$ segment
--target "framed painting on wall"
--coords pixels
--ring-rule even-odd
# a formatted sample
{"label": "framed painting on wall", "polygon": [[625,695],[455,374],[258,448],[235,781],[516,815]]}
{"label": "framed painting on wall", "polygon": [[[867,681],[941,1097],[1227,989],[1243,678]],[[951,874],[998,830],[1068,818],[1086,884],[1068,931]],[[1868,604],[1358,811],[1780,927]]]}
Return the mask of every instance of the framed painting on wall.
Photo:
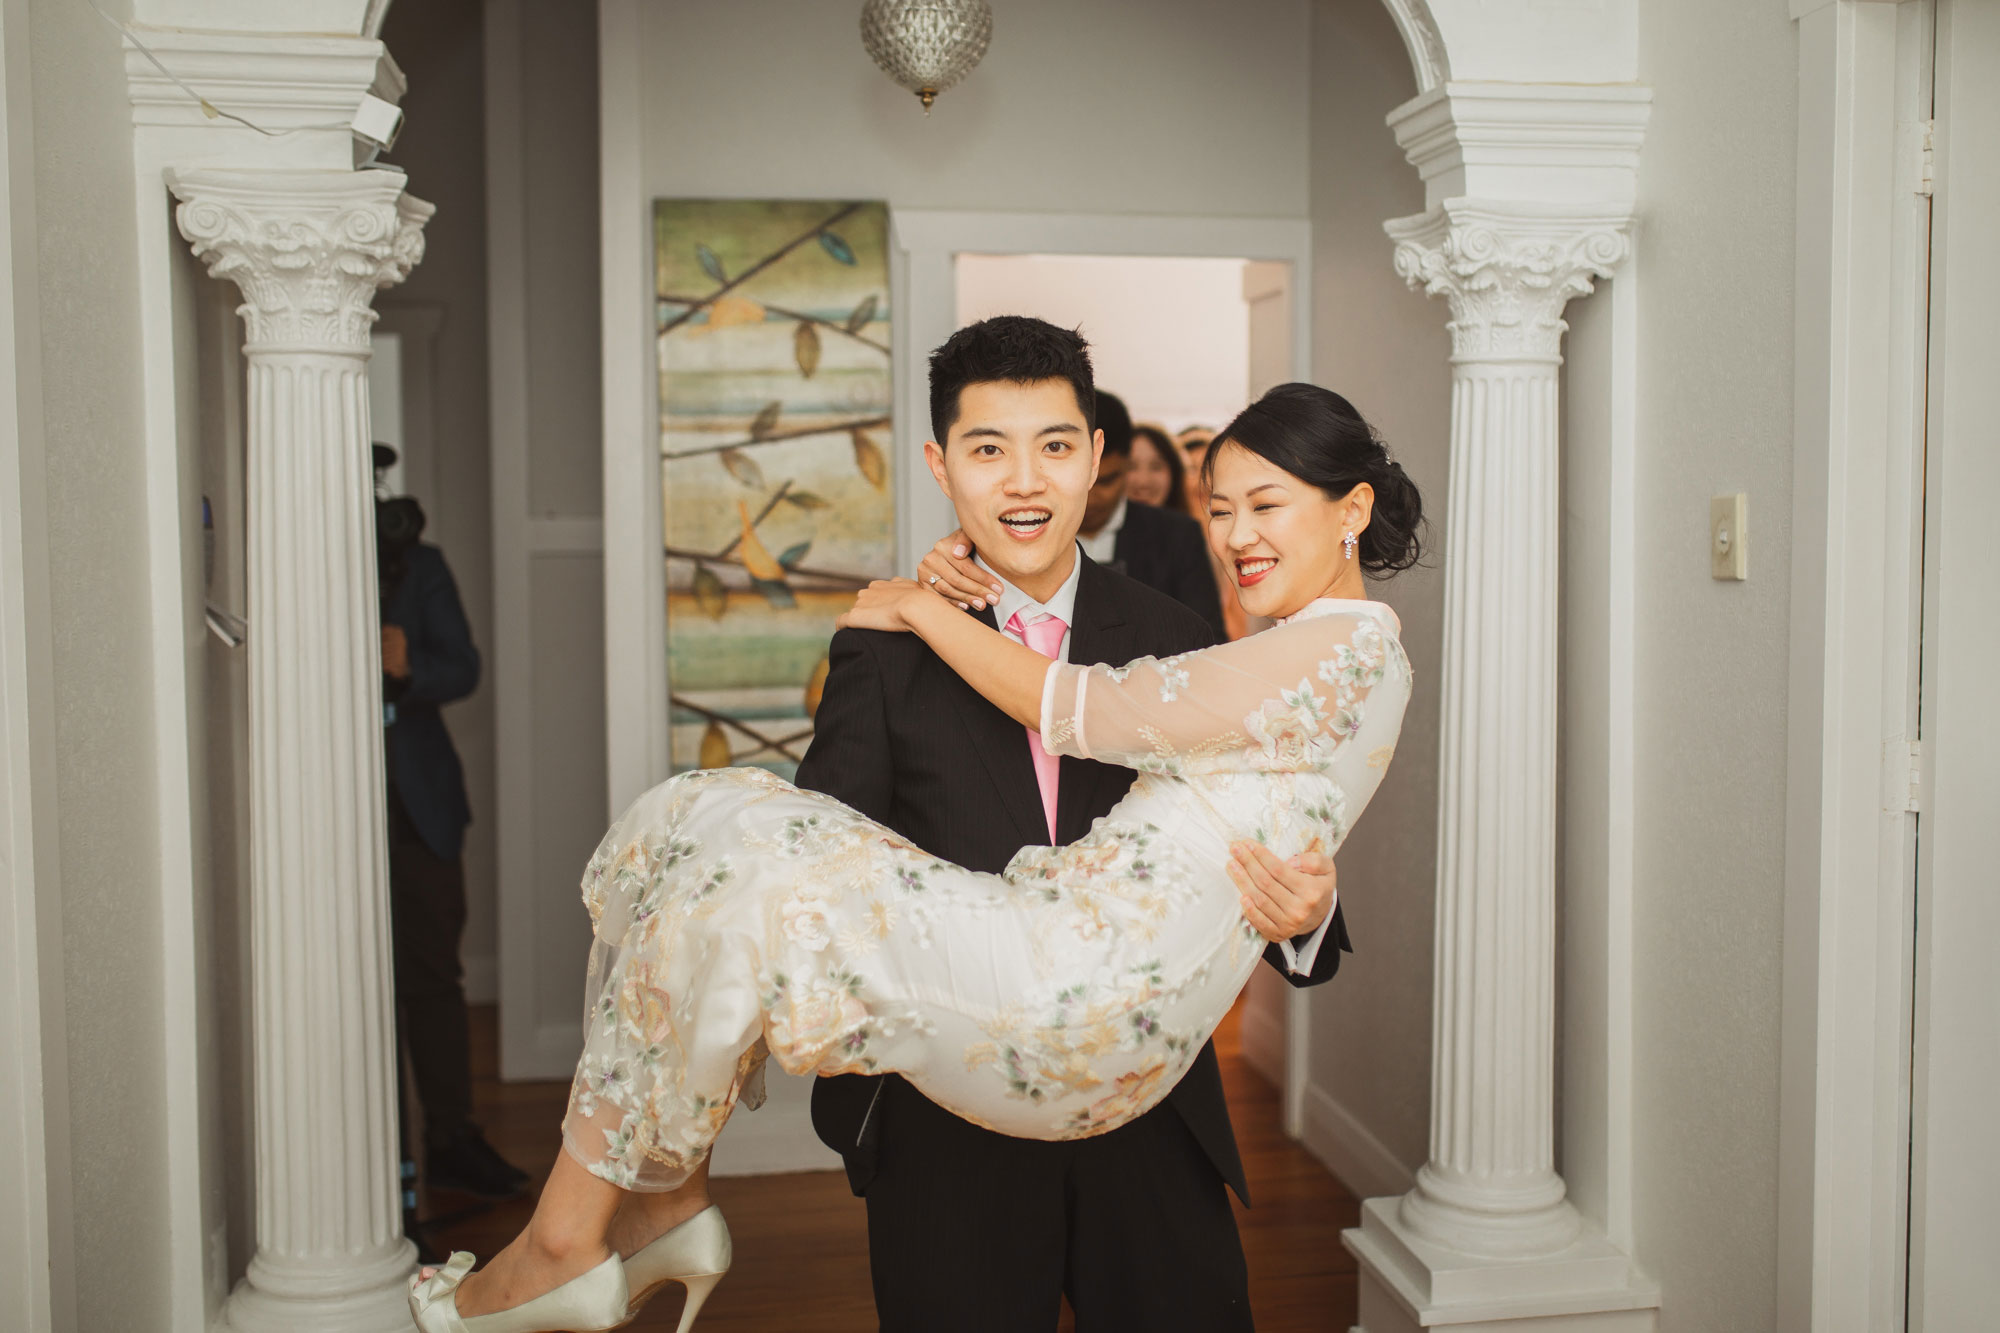
{"label": "framed painting on wall", "polygon": [[866,582],[895,573],[894,497],[889,458],[892,389],[886,205],[881,203],[657,199],[654,216],[662,496],[673,769],[754,764],[790,778],[810,736],[834,621]]}

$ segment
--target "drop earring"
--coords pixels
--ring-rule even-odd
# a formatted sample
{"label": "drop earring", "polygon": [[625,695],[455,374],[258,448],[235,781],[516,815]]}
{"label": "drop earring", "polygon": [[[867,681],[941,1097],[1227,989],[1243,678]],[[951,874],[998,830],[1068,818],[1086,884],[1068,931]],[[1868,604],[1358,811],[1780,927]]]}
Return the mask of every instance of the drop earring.
{"label": "drop earring", "polygon": [[1358,542],[1354,533],[1350,531],[1345,534],[1342,542],[1345,558],[1349,560],[1354,559]]}

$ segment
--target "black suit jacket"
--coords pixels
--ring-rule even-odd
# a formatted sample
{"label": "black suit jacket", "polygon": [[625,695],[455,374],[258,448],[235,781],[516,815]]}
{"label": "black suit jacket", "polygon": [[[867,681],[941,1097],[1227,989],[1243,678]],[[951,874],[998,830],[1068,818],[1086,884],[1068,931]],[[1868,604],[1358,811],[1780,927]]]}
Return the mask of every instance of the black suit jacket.
{"label": "black suit jacket", "polygon": [[440,859],[455,860],[461,855],[464,830],[472,819],[459,760],[439,708],[471,694],[479,682],[481,663],[452,576],[440,550],[422,543],[408,553],[407,571],[381,610],[383,624],[399,626],[407,637],[409,676],[405,681],[385,680],[385,697],[393,706],[393,721],[386,729],[386,763],[392,798],[400,801],[426,846]]}
{"label": "black suit jacket", "polygon": [[[979,695],[913,634],[844,629],[832,639],[830,672],[815,720],[815,737],[797,773],[797,785],[827,793],[911,839],[929,853],[979,871],[999,872],[1020,848],[1047,842],[1045,816],[1023,727]],[[1147,655],[1165,656],[1210,645],[1217,636],[1197,616],[1167,597],[1078,555],[1082,561],[1068,659],[1078,663],[1122,663]],[[870,1113],[882,1080],[856,1074],[817,1079],[812,1097],[813,1126],[823,1142],[842,1154],[854,1193],[863,1194],[875,1171],[876,1145]],[[1210,1043],[1166,1101],[1185,1121],[1223,1178],[1247,1201],[1247,1186],[1227,1113],[1217,1060]],[[1126,793],[1136,775],[1127,769],[1067,756],[1060,759],[1057,842],[1077,840]],[[1266,955],[1295,985],[1315,984],[1334,975],[1347,935],[1337,916],[1309,977],[1291,976],[1273,945]]]}
{"label": "black suit jacket", "polygon": [[1126,575],[1183,603],[1209,624],[1218,640],[1225,632],[1220,597],[1201,524],[1186,514],[1128,500],[1124,520],[1114,544],[1113,565]]}

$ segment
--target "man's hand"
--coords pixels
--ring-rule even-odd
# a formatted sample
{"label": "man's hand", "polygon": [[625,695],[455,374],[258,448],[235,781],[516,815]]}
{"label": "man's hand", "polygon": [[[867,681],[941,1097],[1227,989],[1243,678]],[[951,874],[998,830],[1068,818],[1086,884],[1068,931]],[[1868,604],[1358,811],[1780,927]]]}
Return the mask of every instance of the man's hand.
{"label": "man's hand", "polygon": [[1245,916],[1264,938],[1276,944],[1316,931],[1333,909],[1338,895],[1334,862],[1320,851],[1317,843],[1290,862],[1282,861],[1264,845],[1246,841],[1233,844],[1228,870],[1239,891]]}
{"label": "man's hand", "polygon": [[410,672],[407,639],[403,628],[393,625],[383,625],[381,629],[383,672],[397,680],[408,679]]}

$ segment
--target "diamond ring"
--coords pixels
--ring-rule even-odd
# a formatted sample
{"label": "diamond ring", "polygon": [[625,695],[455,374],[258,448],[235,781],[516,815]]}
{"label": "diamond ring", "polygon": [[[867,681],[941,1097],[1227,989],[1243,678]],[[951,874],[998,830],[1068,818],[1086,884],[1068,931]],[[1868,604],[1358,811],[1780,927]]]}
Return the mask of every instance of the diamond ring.
{"label": "diamond ring", "polygon": [[931,575],[928,580],[929,585],[935,585],[939,580],[941,576],[935,575]]}

